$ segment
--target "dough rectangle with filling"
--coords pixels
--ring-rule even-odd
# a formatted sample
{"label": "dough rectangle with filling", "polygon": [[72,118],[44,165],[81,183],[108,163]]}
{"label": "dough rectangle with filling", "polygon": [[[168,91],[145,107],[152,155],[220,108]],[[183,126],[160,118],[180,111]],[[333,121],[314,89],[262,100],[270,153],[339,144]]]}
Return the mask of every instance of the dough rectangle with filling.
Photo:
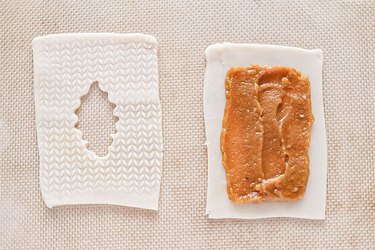
{"label": "dough rectangle with filling", "polygon": [[[313,219],[324,219],[325,213],[326,187],[327,155],[322,94],[322,50],[307,50],[289,47],[268,45],[240,44],[231,44],[225,43],[212,45],[206,49],[206,56],[207,64],[204,87],[204,110],[209,169],[207,203],[206,211],[210,218],[237,218],[250,219],[272,217],[295,217]],[[310,79],[312,110],[315,120],[312,126],[309,154],[310,162],[310,174],[306,191],[301,199],[290,202],[264,202],[260,204],[235,204],[228,198],[226,173],[222,163],[222,156],[220,148],[220,139],[226,99],[225,94],[225,80],[228,70],[233,67],[248,67],[254,64],[295,68]],[[263,136],[261,134],[264,128],[258,123],[257,115],[262,115],[257,110],[257,103],[251,103],[251,96],[257,93],[257,98],[262,90],[252,88],[248,86],[246,96],[248,103],[247,107],[253,111],[247,122],[254,131],[248,130],[253,135],[241,141],[252,142],[254,155],[246,155],[253,159],[243,159],[252,163],[254,170],[259,170],[259,176],[263,178],[264,173],[274,176],[273,172],[268,172],[262,169],[262,162],[258,162],[262,153]],[[241,94],[235,98],[241,103]],[[263,101],[268,96],[260,96]],[[282,172],[286,169],[278,169]]]}

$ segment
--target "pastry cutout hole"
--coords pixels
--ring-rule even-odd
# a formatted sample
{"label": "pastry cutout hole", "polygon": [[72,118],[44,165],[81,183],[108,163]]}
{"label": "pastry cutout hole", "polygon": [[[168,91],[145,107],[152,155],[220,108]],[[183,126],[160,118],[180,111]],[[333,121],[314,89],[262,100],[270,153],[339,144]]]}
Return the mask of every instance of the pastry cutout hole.
{"label": "pastry cutout hole", "polygon": [[104,156],[108,153],[108,149],[112,142],[111,134],[116,134],[116,129],[115,124],[118,120],[118,117],[114,116],[113,111],[116,105],[109,102],[107,93],[102,91],[99,87],[98,82],[94,82],[91,86],[89,92],[81,98],[81,106],[76,111],[78,118],[78,122],[75,127],[83,132],[83,140],[87,141],[87,148],[95,153],[99,156]]}

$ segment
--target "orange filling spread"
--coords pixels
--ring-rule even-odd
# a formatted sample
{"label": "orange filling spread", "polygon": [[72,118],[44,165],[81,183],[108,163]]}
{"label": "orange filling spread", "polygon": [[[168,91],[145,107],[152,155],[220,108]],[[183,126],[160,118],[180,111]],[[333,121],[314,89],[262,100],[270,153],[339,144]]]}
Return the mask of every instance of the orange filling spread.
{"label": "orange filling spread", "polygon": [[238,67],[233,67],[228,71],[225,82],[226,96],[226,103],[222,127],[221,140],[221,148],[227,181],[227,191],[230,199],[235,203],[256,202],[267,200],[294,200],[300,198],[305,192],[309,174],[309,160],[308,153],[311,127],[314,120],[311,109],[310,88],[309,78],[301,76],[301,73],[292,68],[252,65],[246,68]]}

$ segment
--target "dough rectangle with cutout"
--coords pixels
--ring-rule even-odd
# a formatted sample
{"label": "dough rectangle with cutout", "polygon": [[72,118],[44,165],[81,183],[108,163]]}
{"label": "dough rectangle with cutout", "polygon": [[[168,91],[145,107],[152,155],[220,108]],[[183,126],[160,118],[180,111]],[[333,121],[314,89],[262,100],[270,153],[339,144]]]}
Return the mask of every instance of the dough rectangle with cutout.
{"label": "dough rectangle with cutout", "polygon": [[[254,219],[272,217],[291,217],[313,219],[325,219],[327,159],[327,151],[322,90],[322,72],[323,58],[321,50],[308,50],[297,48],[281,46],[248,44],[238,44],[224,43],[209,46],[206,50],[206,70],[204,82],[204,113],[207,149],[208,153],[208,184],[206,212],[210,218],[218,219],[225,218]],[[220,139],[226,99],[225,94],[225,78],[228,71],[231,67],[247,67],[253,64],[288,67],[297,69],[310,79],[312,111],[315,119],[311,129],[311,137],[309,153],[310,163],[310,173],[306,190],[302,198],[296,201],[286,202],[265,202],[258,204],[236,204],[228,198],[226,173],[222,163],[222,154],[220,148]],[[251,137],[252,141],[257,138]],[[256,151],[260,154],[261,150]]]}
{"label": "dough rectangle with cutout", "polygon": [[[157,58],[157,43],[154,37],[141,34],[125,34],[98,33],[94,34],[63,34],[38,37],[33,40],[36,119],[40,160],[40,182],[43,198],[47,207],[72,204],[110,204],[136,207],[154,210],[158,210],[158,201],[162,171],[162,125],[161,106],[159,98]],[[81,104],[80,98],[87,94],[93,82],[98,82],[100,89],[108,93],[108,100],[116,106],[113,112],[119,119],[116,124],[116,132],[113,136],[113,143],[109,146],[107,155],[100,157],[88,149],[81,132],[75,126],[79,120],[75,112]]]}

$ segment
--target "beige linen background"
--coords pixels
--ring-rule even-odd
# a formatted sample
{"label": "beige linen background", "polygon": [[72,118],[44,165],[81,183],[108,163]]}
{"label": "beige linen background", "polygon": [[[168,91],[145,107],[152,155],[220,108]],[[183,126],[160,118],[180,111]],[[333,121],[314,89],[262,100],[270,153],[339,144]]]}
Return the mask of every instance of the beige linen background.
{"label": "beige linen background", "polygon": [[[0,249],[198,249],[375,249],[375,157],[375,1],[369,1],[188,1],[8,1],[0,0]],[[110,206],[73,206],[48,209],[44,206],[39,189],[38,154],[34,116],[33,71],[31,42],[34,36],[64,32],[140,32],[156,36],[159,42],[159,67],[160,93],[163,107],[164,163],[161,194],[158,213],[133,208]],[[308,49],[321,48],[324,52],[324,98],[328,143],[328,184],[326,221],[275,218],[250,221],[230,220],[208,220],[205,212],[207,177],[207,158],[204,133],[202,99],[205,64],[204,49],[210,44],[224,41],[275,44],[303,47]],[[96,88],[84,101],[80,115],[80,125],[93,150],[103,155],[109,143],[109,133],[113,132],[113,121],[110,114],[111,106]]]}

